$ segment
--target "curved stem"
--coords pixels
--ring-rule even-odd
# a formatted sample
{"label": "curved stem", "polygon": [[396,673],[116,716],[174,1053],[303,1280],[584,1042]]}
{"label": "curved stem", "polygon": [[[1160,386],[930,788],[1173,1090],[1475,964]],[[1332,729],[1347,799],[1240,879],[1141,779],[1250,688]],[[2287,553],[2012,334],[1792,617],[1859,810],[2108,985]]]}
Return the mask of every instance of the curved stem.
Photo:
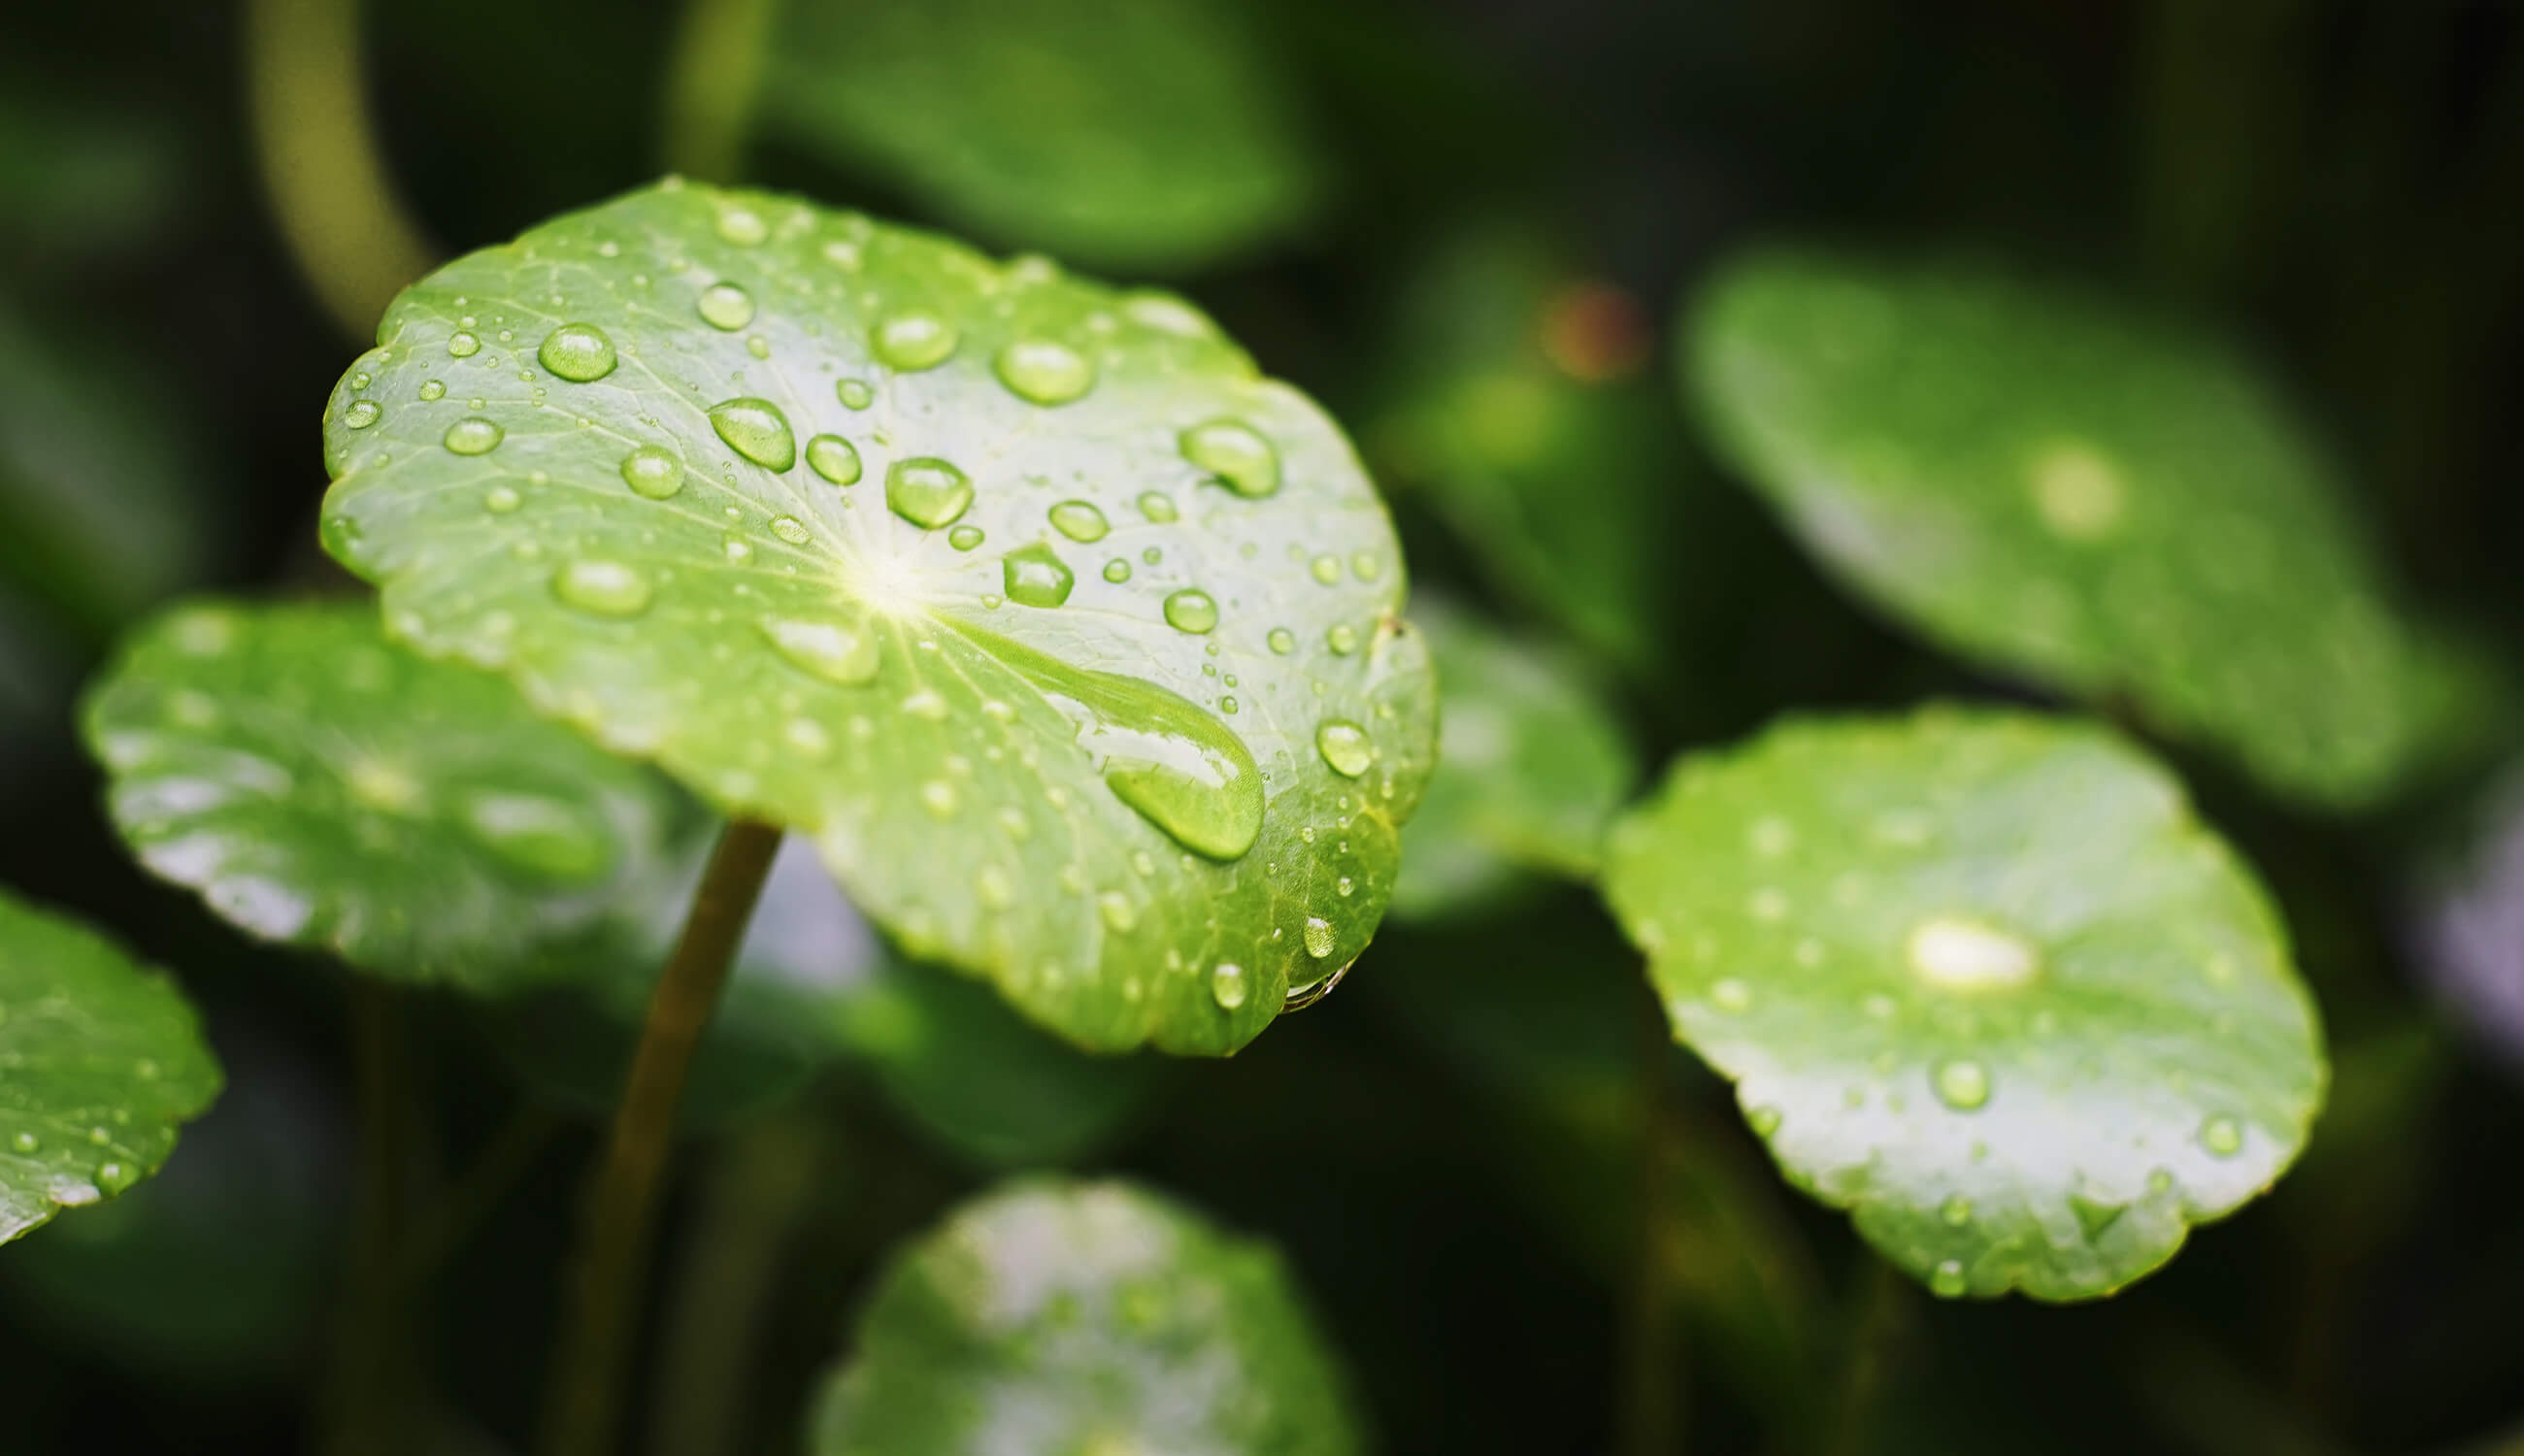
{"label": "curved stem", "polygon": [[246,72],[258,163],[275,220],[303,274],[336,322],[357,340],[367,341],[394,294],[431,268],[435,254],[413,222],[388,175],[369,121],[359,56],[356,0],[249,0],[246,21]]}
{"label": "curved stem", "polygon": [[723,830],[690,906],[680,939],[655,990],[601,1167],[590,1185],[572,1281],[549,1382],[538,1449],[546,1456],[606,1456],[612,1448],[639,1287],[655,1220],[658,1189],[674,1129],[675,1110],[699,1038],[711,1014],[780,842],[779,829],[739,819]]}
{"label": "curved stem", "polygon": [[669,170],[701,180],[725,183],[736,180],[758,88],[776,7],[775,0],[690,0],[672,48],[663,105],[665,128],[660,151]]}

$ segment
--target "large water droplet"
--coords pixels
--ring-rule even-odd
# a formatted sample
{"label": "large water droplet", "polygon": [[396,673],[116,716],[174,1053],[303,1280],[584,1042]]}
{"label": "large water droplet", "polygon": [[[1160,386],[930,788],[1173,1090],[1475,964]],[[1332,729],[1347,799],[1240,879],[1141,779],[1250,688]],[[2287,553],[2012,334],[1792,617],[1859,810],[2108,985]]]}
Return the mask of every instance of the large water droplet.
{"label": "large water droplet", "polygon": [[721,331],[733,331],[744,327],[753,319],[756,310],[752,296],[743,286],[721,281],[711,285],[700,294],[697,306],[701,318]]}
{"label": "large water droplet", "polygon": [[1184,847],[1213,859],[1232,860],[1247,852],[1258,836],[1265,809],[1261,774],[1244,743],[1218,720],[1176,694],[1140,679],[1077,668],[1014,642],[965,627],[964,631],[1000,661],[1029,679],[1076,727],[1076,742],[1090,753],[1114,796]]}
{"label": "large water droplet", "polygon": [[459,331],[450,336],[446,348],[449,355],[456,358],[468,358],[480,351],[479,337],[468,331]]}
{"label": "large water droplet", "polygon": [[1241,967],[1231,963],[1220,963],[1213,969],[1211,977],[1211,995],[1220,1008],[1232,1011],[1244,1004],[1249,995],[1248,979]]}
{"label": "large water droplet", "polygon": [[1286,627],[1272,629],[1267,638],[1268,647],[1276,655],[1286,655],[1293,652],[1296,645],[1294,633]]}
{"label": "large water droplet", "polygon": [[636,448],[625,457],[620,467],[621,478],[632,492],[646,499],[659,501],[672,498],[683,489],[685,474],[683,465],[676,456],[663,448],[652,445]]}
{"label": "large water droplet", "polygon": [[872,387],[862,380],[855,378],[843,378],[836,382],[836,396],[844,406],[854,411],[866,410],[873,401],[874,395]]}
{"label": "large water droplet", "polygon": [[987,535],[980,527],[966,523],[954,526],[948,533],[949,546],[960,552],[969,552],[983,543]]}
{"label": "large water droplet", "polygon": [[556,596],[566,605],[599,615],[617,617],[635,616],[649,607],[653,595],[651,584],[634,566],[606,558],[582,558],[568,562],[557,572],[552,582]]}
{"label": "large water droplet", "polygon": [[450,425],[442,438],[443,447],[453,454],[469,457],[484,455],[498,447],[505,437],[505,430],[492,420],[478,416],[468,416]]}
{"label": "large water droplet", "polygon": [[887,470],[887,504],[899,516],[925,528],[936,529],[952,523],[971,504],[973,489],[965,472],[947,461],[931,457],[917,457],[895,461]]}
{"label": "large water droplet", "polygon": [[1143,493],[1138,498],[1137,505],[1145,519],[1153,523],[1161,524],[1172,523],[1178,519],[1178,510],[1172,499],[1160,492],[1149,491]]}
{"label": "large water droplet", "polygon": [[1308,917],[1303,926],[1303,943],[1308,953],[1312,958],[1320,959],[1328,957],[1335,947],[1335,932],[1329,921],[1320,917]]}
{"label": "large water droplet", "polygon": [[609,837],[593,817],[570,803],[541,795],[482,791],[467,798],[461,814],[466,828],[479,843],[511,865],[550,879],[577,883],[596,878],[611,864],[614,850]]}
{"label": "large water droplet", "polygon": [[749,208],[735,207],[721,211],[717,217],[716,230],[722,239],[737,246],[748,247],[754,246],[764,241],[768,234],[767,224],[758,213]]}
{"label": "large water droplet", "polygon": [[1951,1108],[1962,1111],[1975,1110],[1987,1104],[1991,1090],[1988,1072],[1980,1062],[1967,1058],[1947,1060],[1937,1066],[1933,1075],[1933,1086],[1939,1099]]}
{"label": "large water droplet", "polygon": [[1066,603],[1074,584],[1074,574],[1047,546],[1037,544],[1009,553],[1003,559],[1004,592],[1007,599],[1020,605],[1041,608],[1056,607]]}
{"label": "large water droplet", "polygon": [[614,370],[619,360],[614,344],[603,330],[593,324],[574,322],[560,325],[546,336],[537,353],[538,360],[552,374],[568,381],[582,383],[600,380]]}
{"label": "large water droplet", "polygon": [[2039,959],[2034,946],[2022,938],[1980,921],[1955,916],[1939,916],[1917,922],[1907,937],[1906,955],[1915,976],[1932,986],[1952,992],[1980,992],[2012,989],[2032,980],[2038,971]]}
{"label": "large water droplet", "polygon": [[1373,759],[1372,744],[1365,730],[1356,723],[1340,719],[1328,719],[1318,727],[1315,744],[1327,764],[1344,777],[1355,778],[1366,772]]}
{"label": "large water droplet", "polygon": [[1929,1282],[1932,1292],[1942,1298],[1959,1298],[1967,1291],[1968,1284],[1964,1267],[1959,1261],[1948,1259],[1935,1266]]}
{"label": "large water droplet", "polygon": [[757,624],[763,637],[786,661],[812,676],[840,686],[859,687],[873,680],[879,668],[880,651],[878,635],[861,623],[831,619],[765,617]]}
{"label": "large water droplet", "polygon": [[1234,418],[1217,418],[1185,430],[1178,440],[1183,456],[1242,497],[1257,498],[1273,495],[1281,485],[1281,461],[1275,446],[1251,426]]}
{"label": "large water droplet", "polygon": [[1069,539],[1083,543],[1093,543],[1108,534],[1109,524],[1100,510],[1091,503],[1081,500],[1067,500],[1049,508],[1048,518],[1053,527]]}
{"label": "large water droplet", "polygon": [[862,464],[858,452],[849,441],[838,435],[826,433],[814,436],[807,443],[805,457],[810,468],[827,481],[839,485],[852,485],[861,478]]}
{"label": "large water droplet", "polygon": [[774,471],[785,471],[794,465],[797,453],[795,438],[788,420],[778,406],[760,398],[739,397],[712,406],[707,413],[715,433],[732,449],[751,461]]}
{"label": "large water droplet", "polygon": [[1018,396],[1038,405],[1054,406],[1078,399],[1091,389],[1094,381],[1094,366],[1088,358],[1067,345],[1047,340],[1018,340],[1001,348],[995,362],[995,370],[1003,384]]}
{"label": "large water droplet", "polygon": [[772,534],[780,540],[794,546],[806,546],[814,540],[810,528],[794,516],[780,515],[772,518],[768,524]]}
{"label": "large water droplet", "polygon": [[1185,588],[1169,595],[1163,603],[1163,614],[1166,621],[1179,630],[1194,634],[1206,634],[1216,627],[1219,616],[1215,602],[1208,594],[1196,588]]}
{"label": "large water droplet", "polygon": [[348,428],[355,430],[365,429],[375,424],[382,416],[382,408],[376,402],[368,400],[357,400],[347,407],[344,415],[344,422]]}
{"label": "large water droplet", "polygon": [[877,326],[870,345],[877,360],[898,371],[917,371],[936,366],[953,354],[960,339],[955,327],[931,314],[914,312],[889,316]]}

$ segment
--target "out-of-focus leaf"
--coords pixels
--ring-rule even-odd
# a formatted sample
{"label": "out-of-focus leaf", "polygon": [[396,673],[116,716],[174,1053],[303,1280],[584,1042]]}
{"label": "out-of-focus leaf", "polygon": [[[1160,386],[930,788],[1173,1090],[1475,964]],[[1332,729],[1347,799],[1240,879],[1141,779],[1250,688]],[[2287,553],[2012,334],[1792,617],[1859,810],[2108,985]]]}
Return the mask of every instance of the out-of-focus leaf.
{"label": "out-of-focus leaf", "polygon": [[1415,272],[1397,330],[1398,356],[1389,367],[1392,402],[1373,431],[1379,456],[1453,527],[1465,546],[1506,590],[1547,614],[1580,642],[1637,675],[1651,674],[1672,658],[1670,635],[1688,574],[1687,475],[1682,435],[1665,387],[1650,369],[1654,333],[1639,304],[1622,289],[1562,264],[1544,245],[1517,232],[1485,231],[1471,235]]}
{"label": "out-of-focus leaf", "polygon": [[1368,942],[1391,889],[1399,835],[1432,757],[1433,685],[1417,636],[1399,619],[1401,572],[1390,521],[1337,428],[1177,300],[1076,282],[1039,259],[1001,266],[946,241],[776,196],[667,183],[466,257],[405,293],[326,409],[328,548],[382,588],[390,630],[423,650],[503,669],[538,708],[672,771],[721,809],[811,833],[854,903],[920,954],[987,975],[1028,1015],[1090,1047],[1225,1052],[1332,981]]}
{"label": "out-of-focus leaf", "polygon": [[182,418],[181,401],[160,410],[131,404],[165,391],[138,363],[85,344],[71,348],[0,295],[0,591],[41,605],[50,625],[67,636],[101,637],[151,604],[197,579],[218,549],[220,527],[204,509],[209,499],[170,420]]}
{"label": "out-of-focus leaf", "polygon": [[56,89],[26,68],[24,55],[0,59],[0,258],[73,256],[87,260],[126,249],[159,231],[184,194],[186,178],[178,133],[166,117],[152,113],[146,101],[118,90],[110,106]]}
{"label": "out-of-focus leaf", "polygon": [[218,1095],[222,1079],[189,1003],[167,978],[132,961],[121,948],[86,928],[0,893],[0,1241],[11,1240],[65,1209],[88,1205],[122,1192],[158,1169],[174,1146],[178,1126],[200,1115]]}
{"label": "out-of-focus leaf", "polygon": [[1782,249],[1741,258],[1703,290],[1688,329],[1687,390],[1739,470],[1821,560],[1861,594],[1954,652],[2085,700],[2128,699],[2151,724],[2226,750],[2273,790],[2320,803],[2354,806],[2387,795],[2427,752],[2469,689],[2449,651],[2400,613],[2346,510],[2338,471],[2313,435],[2252,370],[2224,350],[2118,305],[1960,265],[1872,262]]}
{"label": "out-of-focus leaf", "polygon": [[946,1225],[897,1256],[857,1328],[851,1359],[828,1383],[810,1444],[818,1456],[948,1456],[996,1452],[1233,1452],[1260,1456],[1329,1456],[1360,1449],[1339,1374],[1273,1249],[1224,1232],[1169,1201],[1124,1184],[1027,1181],[963,1205]]}
{"label": "out-of-focus leaf", "polygon": [[606,753],[566,728],[533,714],[502,679],[459,665],[431,661],[384,642],[368,603],[265,607],[197,600],[140,628],[90,693],[82,719],[88,745],[110,772],[109,812],[151,871],[195,890],[224,918],[258,938],[328,948],[359,969],[401,979],[449,981],[479,992],[519,985],[536,945],[591,928],[634,887],[644,887],[695,823],[686,801],[648,769]]}
{"label": "out-of-focus leaf", "polygon": [[783,9],[763,110],[771,126],[801,145],[887,177],[957,225],[1008,246],[1039,248],[1084,265],[1140,269],[1189,268],[1286,237],[1306,223],[1324,188],[1321,160],[1298,126],[1288,86],[1233,0],[791,0]]}
{"label": "out-of-focus leaf", "polygon": [[1792,1183],[1852,1213],[1860,1234],[1940,1294],[2077,1299],[2111,1292],[2169,1260],[2192,1224],[2225,1215],[2268,1186],[2301,1150],[2324,1090],[2325,1066],[2312,1003],[2293,973],[2283,929],[2246,866],[2190,813],[2171,776],[2106,730],[2028,713],[1932,708],[1909,718],[1789,722],[1739,750],[1684,757],[1653,797],[1613,831],[1604,879],[1609,901],[1643,950],[1677,1036],[1737,1086],[1738,1100]]}
{"label": "out-of-focus leaf", "polygon": [[1404,835],[1404,859],[1392,905],[1396,916],[1434,918],[1492,902],[1527,872],[1584,879],[1594,872],[1605,825],[1639,774],[1636,758],[1583,668],[1556,650],[1499,632],[1453,608],[1424,601],[1416,612],[1439,677],[1440,753],[1420,806]]}

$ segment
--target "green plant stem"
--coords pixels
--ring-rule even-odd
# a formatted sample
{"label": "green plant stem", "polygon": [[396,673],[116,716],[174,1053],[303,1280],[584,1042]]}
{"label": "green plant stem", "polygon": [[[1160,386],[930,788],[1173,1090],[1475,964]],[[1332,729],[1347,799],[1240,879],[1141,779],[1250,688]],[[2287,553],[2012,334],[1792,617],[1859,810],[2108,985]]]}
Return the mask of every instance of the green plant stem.
{"label": "green plant stem", "polygon": [[816,1126],[802,1119],[772,1119],[752,1128],[717,1156],[670,1301],[662,1373],[651,1424],[653,1448],[682,1456],[734,1456],[748,1448],[743,1439],[759,1327],[780,1284],[792,1238],[814,1192],[826,1147]]}
{"label": "green plant stem", "polygon": [[329,315],[354,340],[366,341],[395,293],[429,270],[435,256],[392,183],[371,128],[360,63],[356,0],[248,0],[245,44],[247,85],[259,169],[276,223],[300,269]]}
{"label": "green plant stem", "polygon": [[568,1297],[549,1382],[538,1449],[546,1456],[605,1456],[611,1451],[641,1278],[655,1221],[657,1194],[674,1129],[675,1111],[696,1046],[715,1004],[781,839],[779,829],[739,819],[723,830],[691,904],[680,938],[655,987],[600,1168],[590,1186]]}
{"label": "green plant stem", "polygon": [[664,124],[661,153],[669,170],[702,180],[724,183],[737,181],[776,10],[775,0],[690,0],[672,46],[663,105]]}
{"label": "green plant stem", "polygon": [[1666,1075],[1672,1044],[1662,1009],[1649,1001],[1642,1022],[1635,1116],[1637,1127],[1634,1254],[1623,1340],[1617,1450],[1623,1456],[1669,1456],[1681,1450],[1684,1397],[1681,1331],[1670,1264],[1669,1230],[1674,1216],[1670,1201],[1677,1130],[1668,1102]]}
{"label": "green plant stem", "polygon": [[401,1361],[403,1343],[395,1264],[402,1235],[410,1069],[395,1016],[395,998],[390,987],[356,978],[349,987],[349,1016],[360,1126],[358,1208],[340,1316],[320,1420],[321,1449],[336,1456],[386,1456],[402,1447],[405,1428]]}
{"label": "green plant stem", "polygon": [[1907,1278],[1889,1261],[1869,1251],[1862,1253],[1865,1269],[1846,1325],[1847,1351],[1839,1398],[1826,1450],[1833,1456],[1860,1456],[1870,1447],[1876,1411],[1899,1336],[1910,1292]]}

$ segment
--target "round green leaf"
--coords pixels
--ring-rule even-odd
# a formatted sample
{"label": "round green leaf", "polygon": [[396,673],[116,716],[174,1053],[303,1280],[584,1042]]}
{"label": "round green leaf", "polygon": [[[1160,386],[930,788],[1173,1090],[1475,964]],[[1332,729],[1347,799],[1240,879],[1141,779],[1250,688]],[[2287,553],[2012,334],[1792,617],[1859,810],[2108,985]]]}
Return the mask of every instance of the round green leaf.
{"label": "round green leaf", "polygon": [[1957,653],[2088,700],[2126,699],[2166,732],[2222,746],[2273,789],[2317,801],[2354,804],[2387,791],[2422,749],[2447,699],[2439,655],[2397,614],[2347,512],[2335,464],[2255,373],[2223,350],[2111,303],[1962,267],[1862,262],[1782,250],[1742,259],[1706,289],[1689,333],[1688,384],[1723,448],[1808,546],[1856,590]]}
{"label": "round green leaf", "polygon": [[263,607],[200,600],[175,608],[136,631],[88,694],[83,724],[89,746],[110,771],[109,813],[151,871],[198,891],[222,917],[261,939],[328,948],[356,967],[383,975],[499,990],[518,983],[533,946],[591,927],[632,887],[644,883],[688,814],[682,798],[643,767],[606,754],[575,733],[531,714],[499,677],[399,651],[384,641],[367,603]]}
{"label": "round green leaf", "polygon": [[222,1085],[218,1066],[201,1035],[194,1010],[165,976],[138,966],[118,946],[85,928],[0,894],[0,1241],[10,1240],[52,1218],[62,1208],[87,1205],[121,1192],[160,1167],[175,1143],[177,1127],[208,1109]]}
{"label": "round green leaf", "polygon": [[1400,619],[1401,566],[1388,519],[1344,439],[1310,401],[1273,380],[1179,300],[1076,282],[1040,259],[1000,266],[953,244],[780,197],[665,183],[462,259],[403,295],[327,408],[327,546],[383,588],[390,631],[423,649],[506,670],[537,707],[664,766],[723,810],[810,833],[855,903],[919,954],[989,974],[1026,1013],[1089,1046],[1226,1052],[1334,978],[1364,946],[1390,892],[1398,836],[1432,757],[1432,681],[1418,638]]}
{"label": "round green leaf", "polygon": [[1396,915],[1432,919],[1492,901],[1526,871],[1582,879],[1595,872],[1604,827],[1637,778],[1639,766],[1619,726],[1580,665],[1547,646],[1522,641],[1424,598],[1416,609],[1440,684],[1440,752],[1422,801],[1404,835],[1404,861],[1392,903]]}
{"label": "round green leaf", "polygon": [[1287,234],[1307,219],[1322,189],[1317,157],[1300,134],[1275,67],[1231,0],[796,0],[785,7],[763,105],[767,123],[788,138],[880,172],[953,222],[1008,244],[1042,248],[1081,263],[1132,267],[1190,267]]}
{"label": "round green leaf", "polygon": [[946,1456],[1001,1451],[1235,1453],[1238,1456],[1328,1456],[1360,1448],[1339,1375],[1273,1249],[1225,1233],[1174,1203],[1125,1184],[1025,1181],[976,1200],[896,1258],[859,1323],[852,1361],[829,1382],[811,1441],[816,1456]]}
{"label": "round green leaf", "polygon": [[2191,1224],[2225,1215],[2270,1184],[2302,1148],[2326,1082],[2314,1008],[2291,969],[2283,929],[2246,866],[2192,816],[2171,777],[2108,731],[2027,713],[1931,708],[1908,719],[1789,722],[1737,751],[1684,757],[1653,798],[1615,827],[1607,853],[1605,893],[1649,968],[1678,1037],[1737,1087],[1738,1100],[1793,1183],[1853,1215],[1861,1235],[1940,1293],[2072,1299],[2111,1292],[2170,1259]]}

